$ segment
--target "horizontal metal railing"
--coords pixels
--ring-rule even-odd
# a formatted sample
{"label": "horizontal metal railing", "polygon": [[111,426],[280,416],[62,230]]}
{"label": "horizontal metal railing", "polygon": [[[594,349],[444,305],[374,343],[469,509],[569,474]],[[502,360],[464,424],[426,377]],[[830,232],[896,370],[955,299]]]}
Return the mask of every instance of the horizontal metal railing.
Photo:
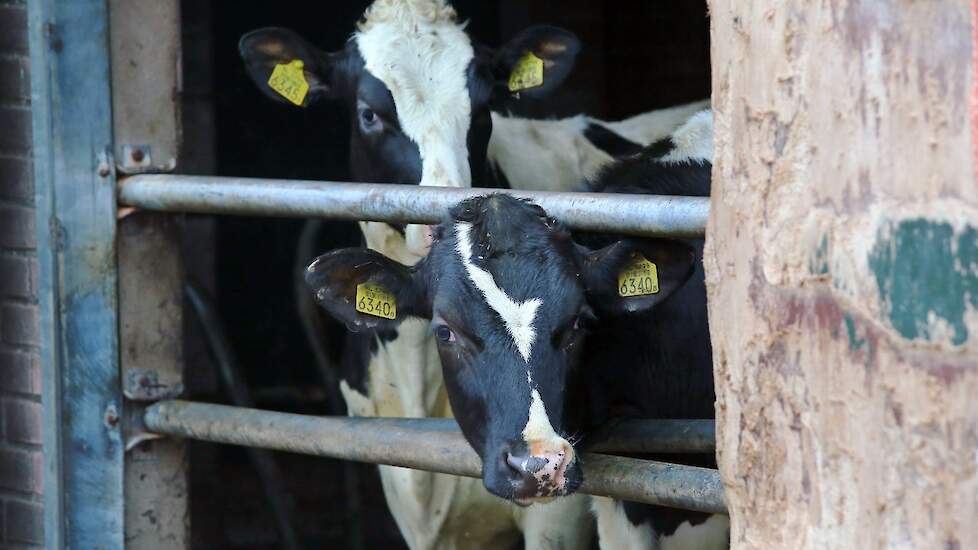
{"label": "horizontal metal railing", "polygon": [[452,206],[467,198],[493,192],[503,192],[532,200],[541,206],[552,216],[574,229],[642,236],[696,238],[704,235],[709,209],[709,199],[701,197],[501,190],[495,189],[426,187],[406,185],[320,182],[223,177],[170,175],[137,175],[123,179],[119,186],[119,202],[127,206],[159,211],[287,217],[320,217],[333,219],[432,224],[440,222]]}
{"label": "horizontal metal railing", "polygon": [[[156,433],[222,443],[264,448],[334,458],[405,467],[470,477],[481,477],[481,461],[453,422],[424,419],[402,419],[318,417],[174,400],[156,403],[148,408],[144,417],[146,427]],[[590,453],[581,458],[585,479],[581,492],[634,501],[713,513],[725,513],[722,484],[717,470]],[[636,434],[637,427],[633,425],[625,430]]]}

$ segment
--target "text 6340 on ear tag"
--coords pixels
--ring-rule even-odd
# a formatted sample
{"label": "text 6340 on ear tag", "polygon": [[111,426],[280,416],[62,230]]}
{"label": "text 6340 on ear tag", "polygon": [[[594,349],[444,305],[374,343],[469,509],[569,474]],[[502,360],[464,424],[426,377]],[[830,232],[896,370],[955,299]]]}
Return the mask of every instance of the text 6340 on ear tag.
{"label": "text 6340 on ear tag", "polygon": [[396,300],[394,295],[377,285],[367,283],[357,284],[356,290],[355,307],[356,311],[374,316],[392,320],[396,319]]}
{"label": "text 6340 on ear tag", "polygon": [[619,273],[618,282],[619,296],[624,297],[629,297],[655,294],[659,292],[659,285],[656,265],[639,254],[634,254],[629,261]]}
{"label": "text 6340 on ear tag", "polygon": [[300,60],[294,60],[288,63],[276,65],[268,81],[268,86],[297,106],[302,106],[309,89],[309,85],[305,78],[304,71],[304,63]]}

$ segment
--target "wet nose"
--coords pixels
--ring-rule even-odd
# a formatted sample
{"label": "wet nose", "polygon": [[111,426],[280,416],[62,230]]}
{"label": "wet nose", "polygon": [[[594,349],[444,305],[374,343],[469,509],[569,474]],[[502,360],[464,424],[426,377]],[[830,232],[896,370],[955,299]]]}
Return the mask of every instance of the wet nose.
{"label": "wet nose", "polygon": [[560,445],[550,446],[544,448],[529,444],[527,452],[507,453],[506,458],[506,463],[523,485],[521,492],[525,498],[555,496],[563,491],[566,481],[565,476],[566,470],[573,457],[573,452],[568,446]]}

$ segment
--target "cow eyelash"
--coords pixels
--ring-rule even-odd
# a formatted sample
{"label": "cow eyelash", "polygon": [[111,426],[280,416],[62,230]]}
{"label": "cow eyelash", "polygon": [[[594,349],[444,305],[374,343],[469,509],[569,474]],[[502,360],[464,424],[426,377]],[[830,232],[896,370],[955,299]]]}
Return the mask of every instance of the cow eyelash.
{"label": "cow eyelash", "polygon": [[552,336],[552,343],[555,348],[566,348],[573,344],[586,328],[589,321],[593,319],[593,315],[588,311],[582,311],[570,322],[562,328],[555,331]]}

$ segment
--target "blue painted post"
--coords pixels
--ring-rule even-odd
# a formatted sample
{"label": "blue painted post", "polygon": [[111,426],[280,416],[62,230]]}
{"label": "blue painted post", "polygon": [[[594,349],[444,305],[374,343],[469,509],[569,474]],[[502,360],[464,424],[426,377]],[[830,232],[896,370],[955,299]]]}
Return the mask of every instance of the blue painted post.
{"label": "blue painted post", "polygon": [[112,168],[112,124],[109,58],[108,12],[105,0],[37,0],[29,3],[29,20],[37,219],[44,420],[45,548],[123,549],[123,446],[119,423],[121,405],[118,361],[115,233],[116,229],[115,180]]}

